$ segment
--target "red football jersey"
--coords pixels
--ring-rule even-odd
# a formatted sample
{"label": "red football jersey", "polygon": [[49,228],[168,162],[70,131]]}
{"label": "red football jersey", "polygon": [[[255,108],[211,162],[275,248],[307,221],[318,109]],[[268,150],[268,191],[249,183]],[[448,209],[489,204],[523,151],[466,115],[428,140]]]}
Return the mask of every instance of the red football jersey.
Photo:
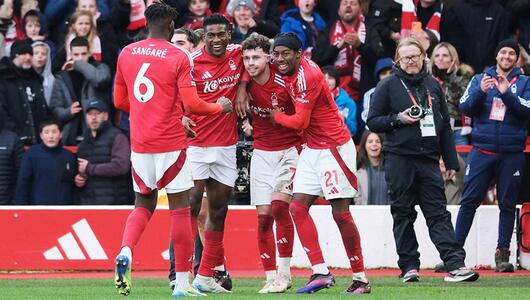
{"label": "red football jersey", "polygon": [[339,115],[338,109],[333,98],[323,74],[317,64],[303,56],[298,70],[292,76],[284,77],[287,84],[287,89],[292,99],[297,105],[301,105],[312,110],[309,126],[303,130],[303,135],[306,140],[308,147],[315,149],[325,149],[346,143],[351,137],[351,136],[343,120]]}
{"label": "red football jersey", "polygon": [[[215,57],[208,54],[204,47],[195,51],[191,54],[194,64],[194,76],[197,87],[198,94],[201,99],[209,103],[215,103],[219,98],[223,96],[235,103],[237,90],[240,82],[243,70],[243,65],[240,45],[230,44],[227,48],[225,55],[220,58]],[[190,115],[191,119],[198,125],[192,129],[197,133],[197,137],[189,140],[190,145],[203,147],[228,146],[236,144],[238,139],[237,128],[237,116],[235,110],[229,114],[221,114],[206,116]]]}
{"label": "red football jersey", "polygon": [[191,74],[193,63],[188,53],[184,50],[164,40],[156,39],[147,39],[129,45],[122,50],[118,59],[116,78],[116,84],[126,86],[130,105],[130,125],[131,147],[133,151],[140,153],[159,153],[185,149],[188,145],[181,119],[183,114],[182,103],[179,94],[179,88],[196,86]]}
{"label": "red football jersey", "polygon": [[273,151],[283,150],[293,146],[301,144],[301,138],[295,130],[278,125],[274,126],[269,119],[268,114],[273,108],[278,108],[287,115],[291,115],[295,113],[294,106],[286,89],[286,85],[280,74],[271,67],[269,80],[265,84],[261,85],[254,81],[250,81],[248,89],[250,100],[250,108],[252,116],[253,135],[254,139],[253,147],[260,150]]}

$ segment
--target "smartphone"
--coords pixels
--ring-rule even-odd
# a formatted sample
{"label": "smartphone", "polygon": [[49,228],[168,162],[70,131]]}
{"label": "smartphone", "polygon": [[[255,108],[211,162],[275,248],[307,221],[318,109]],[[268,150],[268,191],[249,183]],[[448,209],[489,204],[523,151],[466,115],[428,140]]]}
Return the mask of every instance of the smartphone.
{"label": "smartphone", "polygon": [[415,21],[416,22],[412,22],[412,24],[411,31],[414,32],[419,32],[423,31],[421,22]]}

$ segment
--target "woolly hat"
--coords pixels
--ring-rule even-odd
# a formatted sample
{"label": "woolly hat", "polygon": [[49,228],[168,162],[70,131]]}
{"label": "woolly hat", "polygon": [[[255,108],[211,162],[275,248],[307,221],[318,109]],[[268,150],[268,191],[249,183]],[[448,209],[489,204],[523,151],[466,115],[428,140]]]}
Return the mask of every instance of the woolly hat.
{"label": "woolly hat", "polygon": [[499,51],[503,48],[506,47],[513,48],[516,53],[518,59],[520,51],[519,45],[517,41],[513,39],[505,39],[499,43],[495,51],[495,56],[497,56]]}
{"label": "woolly hat", "polygon": [[33,55],[32,41],[28,40],[18,40],[13,43],[11,47],[10,54],[11,59],[15,58],[18,55],[25,54],[29,54]]}

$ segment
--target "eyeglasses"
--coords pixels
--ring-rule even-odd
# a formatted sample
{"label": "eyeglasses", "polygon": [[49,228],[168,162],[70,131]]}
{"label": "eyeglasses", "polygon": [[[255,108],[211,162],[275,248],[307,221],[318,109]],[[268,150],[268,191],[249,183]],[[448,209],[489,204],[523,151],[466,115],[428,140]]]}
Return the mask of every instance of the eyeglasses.
{"label": "eyeglasses", "polygon": [[412,62],[418,62],[421,56],[421,54],[417,54],[419,55],[415,55],[404,57],[402,57],[399,59],[401,63],[405,63],[404,64]]}

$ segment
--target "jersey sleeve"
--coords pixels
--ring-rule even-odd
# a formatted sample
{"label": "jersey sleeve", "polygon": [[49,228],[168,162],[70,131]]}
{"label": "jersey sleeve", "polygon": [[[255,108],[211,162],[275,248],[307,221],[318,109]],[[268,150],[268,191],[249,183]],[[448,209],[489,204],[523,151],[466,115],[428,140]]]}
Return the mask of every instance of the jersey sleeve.
{"label": "jersey sleeve", "polygon": [[314,108],[319,96],[320,87],[318,81],[316,86],[314,85],[310,87],[307,86],[305,76],[299,76],[295,86],[295,92],[293,102],[298,106],[302,108],[311,110]]}
{"label": "jersey sleeve", "polygon": [[116,108],[129,113],[130,105],[128,99],[127,89],[123,75],[120,67],[120,63],[118,62],[116,74],[114,84],[114,104]]}
{"label": "jersey sleeve", "polygon": [[177,84],[179,88],[192,87],[196,86],[193,76],[193,62],[188,54],[182,51],[182,55],[179,55],[179,58],[176,63],[176,68]]}

